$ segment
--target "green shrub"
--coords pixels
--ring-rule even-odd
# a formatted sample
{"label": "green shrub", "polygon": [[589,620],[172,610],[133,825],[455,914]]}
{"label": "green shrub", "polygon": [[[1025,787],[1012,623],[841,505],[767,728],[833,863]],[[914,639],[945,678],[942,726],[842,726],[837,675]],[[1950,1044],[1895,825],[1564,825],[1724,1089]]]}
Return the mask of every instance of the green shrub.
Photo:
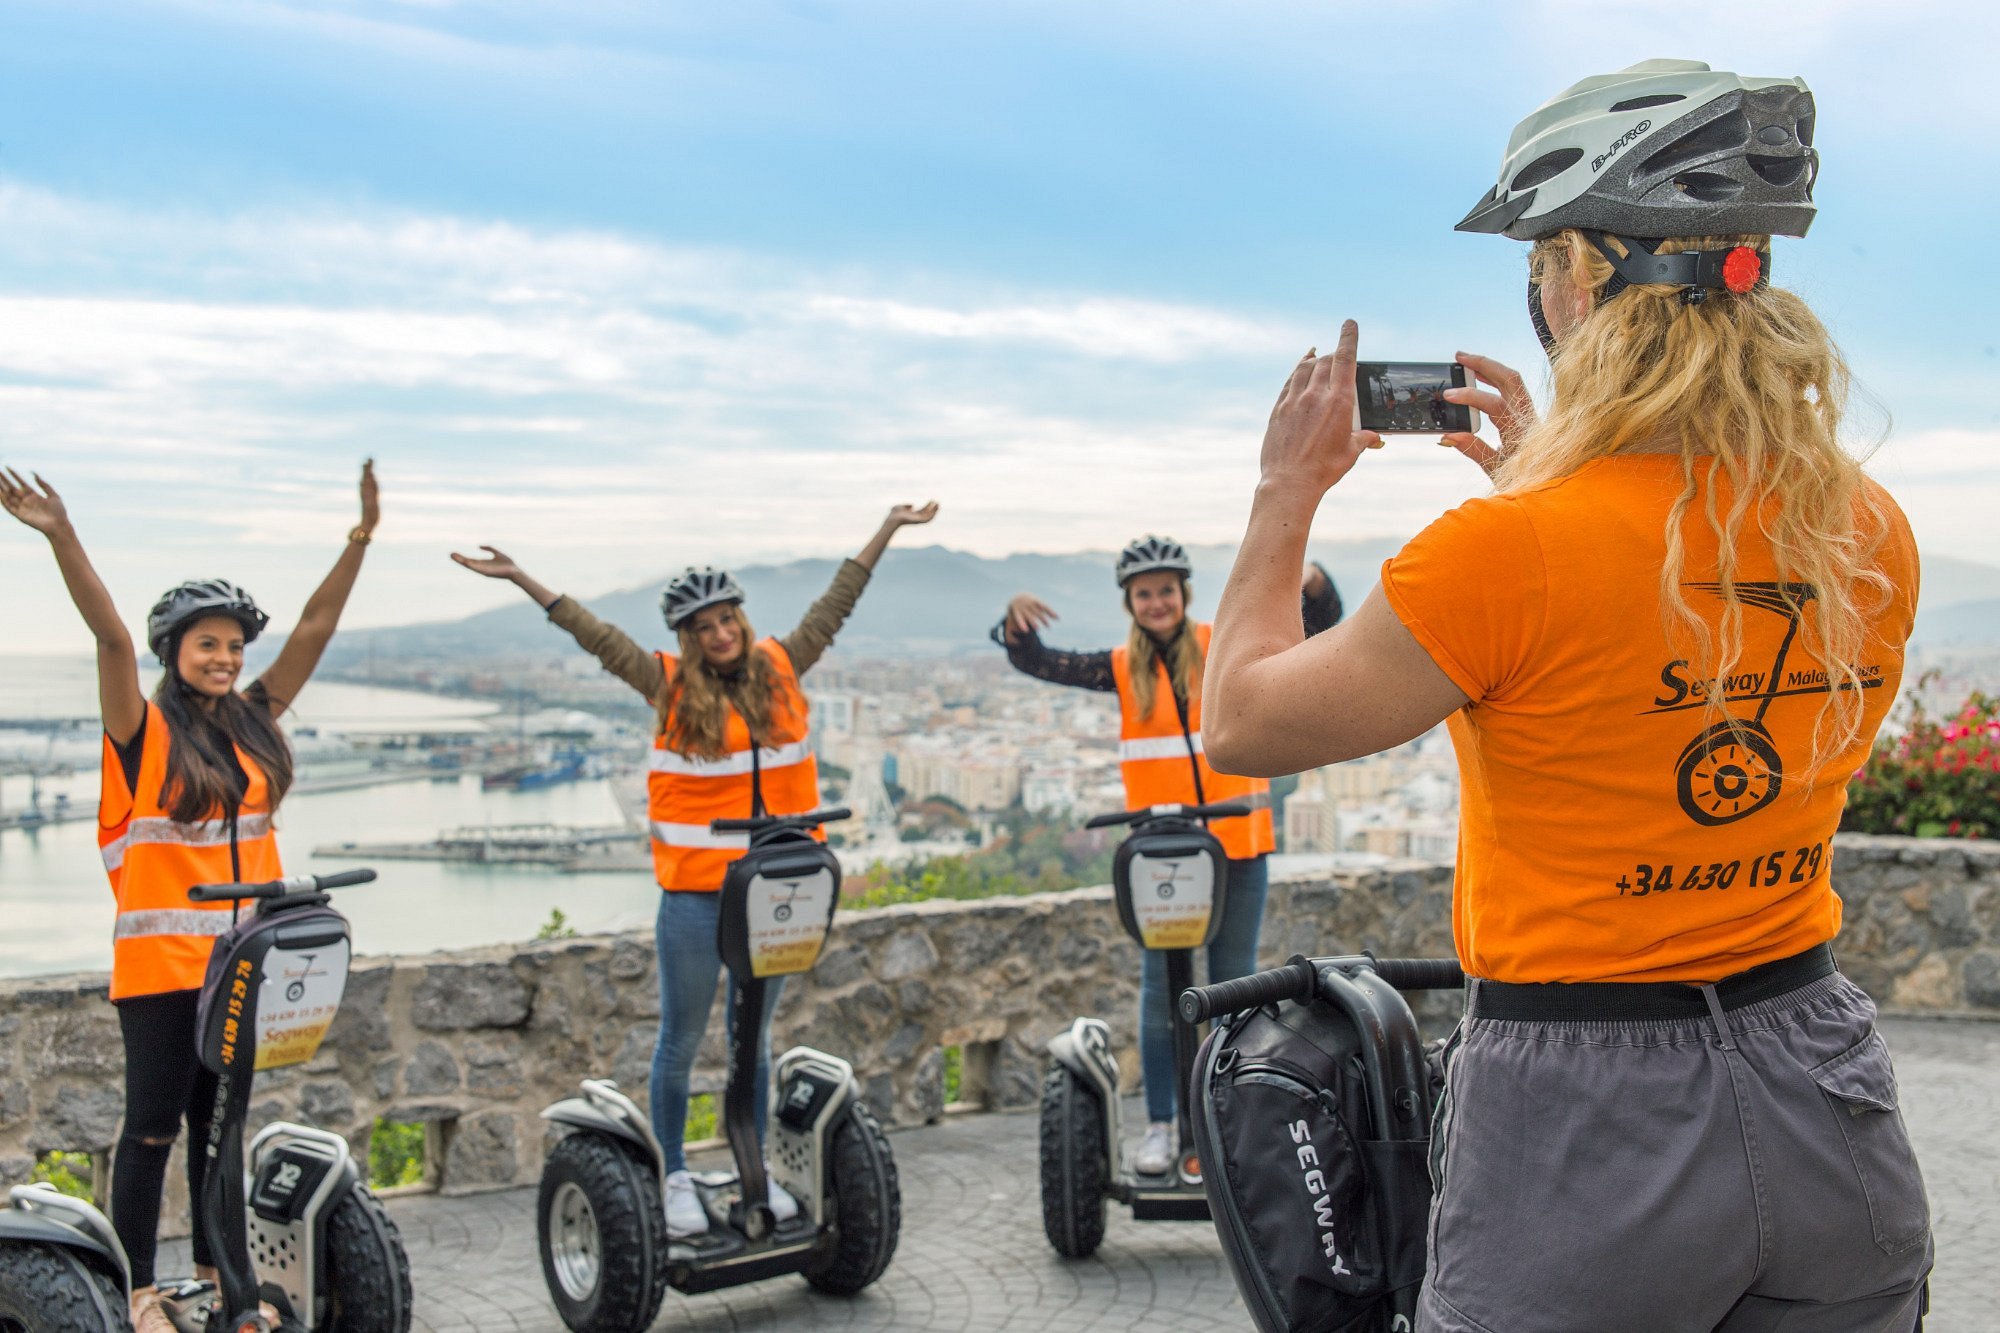
{"label": "green shrub", "polygon": [[419,1184],[425,1180],[426,1128],[422,1122],[400,1122],[377,1118],[371,1135],[369,1149],[369,1183],[374,1189]]}
{"label": "green shrub", "polygon": [[718,1137],[719,1131],[717,1100],[715,1094],[704,1093],[691,1096],[684,1132],[686,1142],[692,1142]]}
{"label": "green shrub", "polygon": [[973,899],[1051,891],[1108,882],[1117,839],[1113,834],[1081,831],[1067,822],[1041,822],[1018,810],[1002,818],[990,845],[965,854],[934,857],[895,867],[878,864],[853,880],[845,894],[849,906],[872,907],[937,899]]}
{"label": "green shrub", "polygon": [[552,908],[549,918],[538,929],[534,938],[539,941],[573,938],[579,933],[569,923],[565,913],[558,907]]}
{"label": "green shrub", "polygon": [[42,1153],[38,1156],[31,1175],[31,1182],[51,1184],[63,1194],[87,1201],[93,1198],[94,1164],[90,1153],[55,1150]]}
{"label": "green shrub", "polygon": [[1918,690],[1911,693],[1904,703],[1905,724],[1897,737],[1879,739],[1866,764],[1851,782],[1841,828],[1864,833],[1976,838],[2000,837],[2000,697],[1974,691],[1951,721],[1931,719],[1924,707]]}
{"label": "green shrub", "polygon": [[947,1106],[959,1101],[961,1097],[963,1066],[963,1047],[950,1045],[943,1050],[943,1101]]}

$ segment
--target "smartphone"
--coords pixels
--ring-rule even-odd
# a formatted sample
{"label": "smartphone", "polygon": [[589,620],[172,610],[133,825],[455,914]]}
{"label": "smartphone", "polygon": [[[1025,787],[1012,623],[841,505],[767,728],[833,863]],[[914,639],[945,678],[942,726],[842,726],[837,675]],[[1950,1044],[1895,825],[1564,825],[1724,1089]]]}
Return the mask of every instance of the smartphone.
{"label": "smartphone", "polygon": [[1480,413],[1468,406],[1449,402],[1441,395],[1445,389],[1467,387],[1468,373],[1458,362],[1360,362],[1356,365],[1356,428],[1383,433],[1441,434],[1448,432],[1477,432],[1481,423]]}

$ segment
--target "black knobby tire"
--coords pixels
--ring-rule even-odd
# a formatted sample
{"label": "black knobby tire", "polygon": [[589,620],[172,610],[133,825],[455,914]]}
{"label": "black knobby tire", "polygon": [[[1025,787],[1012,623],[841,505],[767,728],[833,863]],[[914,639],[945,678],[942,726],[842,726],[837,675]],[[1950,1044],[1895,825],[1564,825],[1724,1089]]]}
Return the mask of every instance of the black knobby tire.
{"label": "black knobby tire", "polygon": [[0,1333],[132,1333],[128,1307],[121,1283],[78,1251],[64,1246],[0,1242]]}
{"label": "black knobby tire", "polygon": [[[566,1325],[577,1333],[640,1333],[652,1324],[663,1301],[667,1285],[667,1235],[658,1175],[653,1162],[636,1145],[609,1135],[580,1130],[566,1135],[544,1163],[537,1203],[538,1244],[544,1277],[552,1300]],[[581,1191],[596,1229],[597,1268],[594,1284],[575,1296],[565,1289],[551,1245],[551,1206],[567,1185]]]}
{"label": "black knobby tire", "polygon": [[1103,1110],[1099,1096],[1069,1069],[1057,1061],[1045,1078],[1040,1117],[1040,1187],[1045,1234],[1057,1252],[1067,1258],[1085,1258],[1094,1253],[1103,1240],[1106,1223],[1106,1151]]}
{"label": "black knobby tire", "polygon": [[898,1172],[885,1133],[866,1103],[857,1098],[843,1113],[830,1139],[832,1195],[829,1236],[802,1275],[815,1289],[834,1295],[853,1295],[878,1280],[893,1257],[900,1234],[900,1188]]}
{"label": "black knobby tire", "polygon": [[397,1228],[380,1201],[358,1182],[344,1193],[328,1218],[325,1257],[328,1271],[323,1285],[328,1297],[328,1328],[334,1333],[408,1333],[412,1322],[413,1296],[409,1262]]}

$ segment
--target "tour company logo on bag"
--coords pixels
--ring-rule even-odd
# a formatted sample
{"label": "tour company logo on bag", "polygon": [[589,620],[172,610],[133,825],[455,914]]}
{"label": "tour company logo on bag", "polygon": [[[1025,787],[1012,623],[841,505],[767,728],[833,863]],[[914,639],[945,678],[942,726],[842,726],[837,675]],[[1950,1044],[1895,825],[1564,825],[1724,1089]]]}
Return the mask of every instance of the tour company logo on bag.
{"label": "tour company logo on bag", "polygon": [[1144,947],[1149,950],[1188,949],[1204,944],[1213,905],[1216,865],[1205,852],[1175,857],[1133,856],[1129,866],[1132,908]]}
{"label": "tour company logo on bag", "polygon": [[314,1057],[339,1009],[348,972],[350,946],[346,939],[304,950],[273,947],[263,956],[261,988],[256,1007],[256,1069],[260,1071],[304,1063]]}
{"label": "tour company logo on bag", "polygon": [[746,895],[746,913],[753,976],[761,977],[784,976],[806,971],[815,963],[824,940],[833,903],[835,888],[833,872],[823,867],[806,877],[793,879],[754,877]]}

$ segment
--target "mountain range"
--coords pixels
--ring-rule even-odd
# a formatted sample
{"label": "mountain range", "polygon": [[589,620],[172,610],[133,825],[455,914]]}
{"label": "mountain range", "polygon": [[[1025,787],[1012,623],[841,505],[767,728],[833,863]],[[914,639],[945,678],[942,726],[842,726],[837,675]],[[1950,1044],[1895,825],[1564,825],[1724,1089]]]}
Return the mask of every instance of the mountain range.
{"label": "mountain range", "polygon": [[[1112,572],[1116,555],[1106,551],[985,557],[936,545],[893,549],[885,557],[839,640],[841,648],[861,655],[946,653],[982,645],[1012,594],[1028,590],[1047,602],[1061,618],[1044,636],[1054,646],[1089,648],[1110,646],[1123,638],[1127,625]],[[527,601],[455,620],[342,633],[329,650],[328,665],[352,667],[371,652],[377,659],[495,657],[540,653],[567,642]],[[1928,645],[2000,643],[2000,567],[1943,556],[1924,561],[1922,605],[1914,641]],[[786,634],[831,580],[839,562],[824,558],[736,569],[747,595],[746,607],[760,633]],[[1394,538],[1313,544],[1311,552],[1330,572],[1351,611],[1379,577],[1380,564],[1402,544]],[[666,576],[644,585],[585,598],[591,609],[648,646],[671,646],[657,607]],[[1234,555],[1233,546],[1189,547],[1194,566],[1194,614],[1209,617]]]}

